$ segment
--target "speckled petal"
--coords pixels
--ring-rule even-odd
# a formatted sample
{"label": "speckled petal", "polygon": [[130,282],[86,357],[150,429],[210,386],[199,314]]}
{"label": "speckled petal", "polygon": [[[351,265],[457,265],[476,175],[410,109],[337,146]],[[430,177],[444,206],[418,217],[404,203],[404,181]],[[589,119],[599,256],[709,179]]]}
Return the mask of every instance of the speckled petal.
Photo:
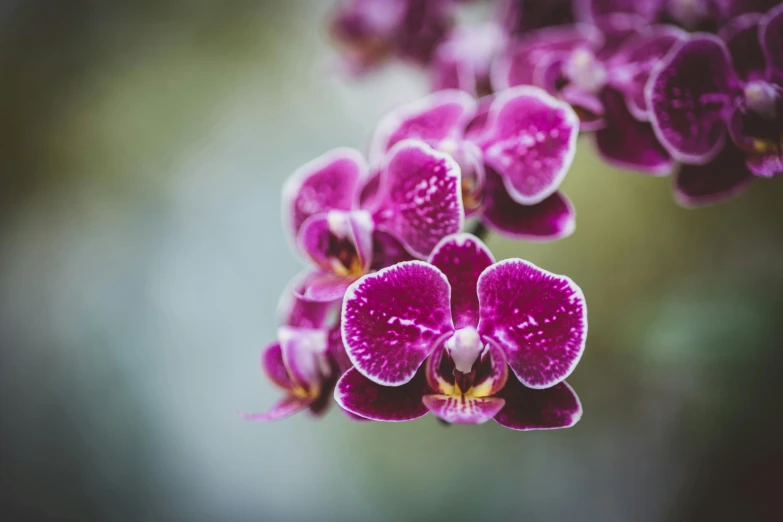
{"label": "speckled petal", "polygon": [[464,233],[445,237],[435,248],[427,261],[440,270],[447,278],[451,287],[451,310],[454,327],[458,329],[468,326],[477,327],[479,318],[478,309],[478,298],[476,287],[479,276],[485,269],[494,263],[494,259],[491,253],[481,240],[471,234]]}
{"label": "speckled petal", "polygon": [[292,395],[287,395],[276,403],[271,409],[263,413],[250,413],[239,411],[238,414],[244,419],[250,421],[259,421],[264,422],[281,420],[291,416],[303,410],[312,404],[313,399],[296,397]]}
{"label": "speckled petal", "polygon": [[446,139],[458,140],[462,138],[465,128],[476,113],[476,102],[472,96],[461,90],[451,89],[436,92],[409,104],[399,107],[382,118],[376,129],[371,146],[370,159],[374,166],[380,164],[385,154],[396,144],[405,139],[420,139],[435,147],[442,141]]}
{"label": "speckled petal", "polygon": [[404,140],[396,145],[389,153],[382,173],[377,196],[372,214],[377,228],[394,236],[406,247],[411,254],[419,258],[426,258],[434,247],[443,237],[461,231],[464,223],[464,214],[461,191],[461,175],[459,166],[450,155],[436,151],[420,140]]}
{"label": "speckled petal", "polygon": [[442,420],[451,424],[483,424],[495,416],[503,407],[505,403],[503,399],[491,397],[478,398],[462,395],[424,395],[423,404],[435,415]]}
{"label": "speckled petal", "polygon": [[542,390],[527,388],[511,377],[504,388],[499,394],[505,401],[505,407],[494,417],[496,422],[508,428],[521,431],[554,429],[571,427],[579,421],[582,415],[582,406],[576,394],[567,383],[562,382],[550,388]]}
{"label": "speckled petal", "polygon": [[687,33],[672,26],[654,26],[628,39],[622,46],[616,58],[610,62],[610,83],[616,88],[623,92],[628,109],[635,118],[640,121],[648,121],[650,116],[644,94],[645,87],[654,67],[659,64],[673,47],[687,38]]}
{"label": "speckled petal", "polygon": [[570,168],[576,149],[576,140],[579,129],[579,119],[570,106],[556,99],[535,87],[523,86],[507,90],[497,97],[492,106],[481,145],[485,153],[485,163],[501,175],[510,196],[519,203],[528,205],[541,202],[555,192]]}
{"label": "speckled petal", "polygon": [[662,144],[674,158],[685,163],[704,164],[713,159],[721,150],[726,140],[726,127],[739,87],[738,81],[732,69],[729,54],[723,42],[716,37],[699,33],[673,49],[669,54],[666,61],[653,73],[647,85],[645,94],[654,130]]}
{"label": "speckled petal", "polygon": [[743,153],[731,145],[727,145],[719,156],[706,165],[682,165],[675,178],[675,199],[682,205],[688,207],[704,206],[719,203],[732,198],[742,192],[750,183],[754,177],[747,169]]}
{"label": "speckled petal", "polygon": [[419,261],[404,262],[363,277],[349,288],[343,303],[342,320],[342,332],[346,350],[354,366],[367,377],[381,385],[398,386],[412,379],[418,368],[443,336],[453,331],[449,304],[451,292],[447,278],[435,267]]}
{"label": "speckled petal", "polygon": [[560,192],[556,192],[541,202],[534,205],[522,205],[514,201],[508,194],[499,176],[490,170],[487,174],[486,188],[484,196],[485,208],[482,220],[490,229],[499,234],[511,238],[532,241],[550,241],[567,237],[574,231],[576,214],[572,204],[565,195]]}
{"label": "speckled petal", "polygon": [[668,152],[659,142],[650,124],[646,122],[635,119],[628,110],[622,94],[612,88],[605,88],[602,94],[602,99],[605,110],[605,127],[595,133],[596,146],[600,154],[607,162],[620,168],[632,170],[647,174],[659,176],[670,174],[675,164]]}
{"label": "speckled petal", "polygon": [[508,259],[495,264],[484,272],[479,279],[478,288],[480,311],[479,333],[485,338],[497,343],[505,353],[510,367],[524,385],[534,388],[548,388],[567,378],[576,366],[584,350],[587,331],[587,314],[585,301],[581,290],[570,278],[553,274],[521,259]]}
{"label": "speckled petal", "polygon": [[768,12],[762,19],[759,24],[759,29],[760,39],[766,59],[768,80],[783,84],[783,52],[780,51],[783,49],[783,4],[781,4]]}
{"label": "speckled petal", "polygon": [[422,370],[418,372],[410,381],[401,386],[384,386],[372,381],[360,373],[356,368],[352,368],[341,377],[336,386],[334,396],[336,401],[342,408],[351,413],[370,420],[396,422],[412,420],[426,415],[429,411],[422,401],[422,397],[429,392]]}
{"label": "speckled petal", "polygon": [[759,22],[761,15],[757,13],[751,13],[736,18],[721,30],[720,35],[725,42],[731,56],[734,69],[740,79],[744,82],[755,80],[761,80],[765,78],[766,60],[759,38]]}
{"label": "speckled petal", "polygon": [[366,163],[362,155],[354,149],[342,148],[333,150],[306,164],[289,177],[283,188],[282,194],[283,220],[286,230],[290,233],[291,237],[295,237],[302,223],[310,216],[333,209],[348,210],[352,208],[358,196],[357,192],[361,181],[367,171]]}
{"label": "speckled petal", "polygon": [[281,348],[279,343],[275,342],[266,347],[263,351],[261,357],[261,366],[265,374],[271,381],[282,389],[289,390],[293,388],[293,384],[289,376],[285,365],[283,361]]}

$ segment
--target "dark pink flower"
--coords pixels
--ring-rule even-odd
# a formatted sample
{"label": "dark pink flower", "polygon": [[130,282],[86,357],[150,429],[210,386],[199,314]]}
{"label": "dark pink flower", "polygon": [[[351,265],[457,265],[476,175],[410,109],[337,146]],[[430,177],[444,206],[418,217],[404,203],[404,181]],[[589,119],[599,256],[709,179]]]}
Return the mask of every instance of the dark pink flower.
{"label": "dark pink flower", "polygon": [[783,44],[783,4],[763,16],[751,14],[736,19],[721,32],[721,38],[706,34],[695,34],[675,48],[651,78],[647,87],[646,97],[656,135],[673,157],[689,165],[677,178],[677,193],[679,201],[691,205],[717,202],[737,194],[755,177],[770,177],[783,173],[783,61],[780,57]]}
{"label": "dark pink flower", "polygon": [[403,140],[381,158],[372,200],[360,201],[360,195],[367,180],[367,167],[362,155],[351,149],[336,149],[305,165],[290,177],[283,190],[283,212],[287,230],[297,247],[317,269],[301,280],[296,290],[304,298],[321,301],[341,299],[347,286],[363,274],[403,259],[425,258],[441,238],[461,230],[464,218],[460,187],[460,169],[451,156],[434,150],[424,142],[417,140]]}
{"label": "dark pink flower", "polygon": [[428,264],[418,261],[404,262],[364,277],[352,285],[345,296],[342,312],[342,332],[347,352],[355,368],[346,372],[337,385],[334,397],[343,408],[367,419],[392,421],[411,420],[432,411],[439,418],[452,423],[481,423],[492,418],[504,426],[519,430],[569,427],[578,421],[582,410],[576,395],[563,381],[574,370],[584,350],[587,328],[586,306],[581,290],[568,278],[551,274],[525,261],[515,258],[496,263],[481,241],[467,233],[444,239],[432,253]]}
{"label": "dark pink flower", "polygon": [[375,133],[371,149],[371,162],[376,162],[401,140],[412,138],[423,140],[438,150],[449,153],[461,167],[462,197],[466,214],[480,217],[487,226],[500,233],[517,238],[548,240],[560,238],[570,234],[574,227],[574,211],[569,201],[557,190],[573,161],[578,131],[578,119],[570,107],[535,87],[520,87],[509,90],[494,98],[485,98],[479,104],[467,93],[455,90],[440,91],[393,111],[381,120]]}

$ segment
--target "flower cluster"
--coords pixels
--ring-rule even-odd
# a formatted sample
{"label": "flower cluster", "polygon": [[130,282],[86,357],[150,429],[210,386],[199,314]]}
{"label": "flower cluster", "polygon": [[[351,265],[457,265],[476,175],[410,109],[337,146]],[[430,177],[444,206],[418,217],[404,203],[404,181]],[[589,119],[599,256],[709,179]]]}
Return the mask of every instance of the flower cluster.
{"label": "flower cluster", "polygon": [[[501,96],[510,87],[535,85],[571,105],[581,120],[580,130],[590,134],[599,154],[609,164],[656,177],[675,173],[675,197],[682,205],[695,206],[720,202],[740,192],[752,179],[780,174],[783,127],[779,107],[783,98],[779,68],[783,58],[780,0],[495,0],[495,20],[477,25],[455,24],[456,2],[440,0],[396,0],[384,5],[407,5],[405,12],[418,11],[416,30],[428,27],[426,41],[411,37],[411,24],[398,23],[384,34],[387,41],[404,42],[418,49],[416,62],[428,68],[433,90],[460,89],[476,97]],[[336,20],[352,19],[352,25],[367,28],[378,10],[371,8],[372,0],[357,0],[338,6]],[[392,56],[411,56],[410,49],[372,55],[373,66]]]}
{"label": "flower cluster", "polygon": [[519,259],[496,263],[479,238],[462,232],[467,218],[478,222],[482,228],[515,238],[555,240],[574,230],[574,207],[558,189],[573,160],[580,120],[570,106],[537,88],[526,85],[479,102],[462,90],[443,90],[394,111],[382,119],[374,135],[367,160],[355,149],[336,149],[302,166],[283,186],[284,228],[298,251],[312,267],[296,278],[283,296],[277,340],[264,350],[260,364],[270,380],[284,390],[284,398],[264,414],[241,414],[249,420],[277,420],[308,408],[314,415],[324,411],[334,388],[338,404],[351,418],[363,420],[409,420],[431,412],[447,423],[480,423],[494,417],[499,423],[518,430],[568,427],[578,420],[582,409],[573,391],[563,382],[578,362],[585,345],[586,309],[581,290],[568,279],[553,275]]}

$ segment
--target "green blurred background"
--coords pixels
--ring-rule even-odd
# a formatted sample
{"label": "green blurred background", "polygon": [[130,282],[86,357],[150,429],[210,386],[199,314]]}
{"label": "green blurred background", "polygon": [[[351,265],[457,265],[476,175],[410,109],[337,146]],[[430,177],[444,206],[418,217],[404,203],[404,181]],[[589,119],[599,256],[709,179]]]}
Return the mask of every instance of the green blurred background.
{"label": "green blurred background", "polygon": [[673,203],[670,179],[654,179],[610,169],[597,160],[586,137],[563,187],[578,210],[576,234],[553,244],[509,242],[492,236],[488,243],[498,258],[521,257],[578,281],[589,302],[590,332],[585,356],[570,380],[586,410],[575,429],[519,434],[495,425],[443,427],[431,417],[405,424],[355,424],[335,410],[321,423],[302,415],[278,424],[250,424],[236,418],[235,409],[265,410],[279,394],[259,373],[258,350],[276,334],[275,304],[287,281],[303,268],[281,234],[279,191],[286,176],[301,164],[335,146],[366,147],[376,120],[388,110],[427,91],[423,76],[399,66],[358,82],[334,75],[335,54],[322,23],[331,0],[221,1],[4,0],[0,5],[0,470],[3,520],[231,521],[556,520],[602,521],[779,520],[783,382],[783,181],[758,182],[741,198],[717,207],[688,211]]}

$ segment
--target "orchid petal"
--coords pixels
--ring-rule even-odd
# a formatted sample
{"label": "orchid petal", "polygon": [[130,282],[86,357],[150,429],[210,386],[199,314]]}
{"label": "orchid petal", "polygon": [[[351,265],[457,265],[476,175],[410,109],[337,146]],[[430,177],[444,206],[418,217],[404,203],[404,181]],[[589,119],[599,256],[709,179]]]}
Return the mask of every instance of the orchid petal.
{"label": "orchid petal", "polygon": [[348,289],[343,303],[342,320],[342,334],[346,350],[354,366],[363,374],[378,384],[389,386],[399,386],[411,380],[420,366],[443,336],[453,331],[449,305],[451,291],[446,276],[430,265],[419,261],[409,261],[392,266],[361,278]]}
{"label": "orchid petal", "polygon": [[482,143],[485,154],[485,162],[503,177],[509,196],[522,205],[539,203],[554,193],[566,175],[574,157],[579,126],[579,120],[571,107],[534,87],[524,86],[507,90],[497,97],[492,107]]}
{"label": "orchid petal", "polygon": [[538,204],[532,205],[520,205],[509,196],[501,179],[497,174],[488,170],[484,199],[485,209],[482,220],[490,229],[504,236],[516,239],[522,239],[532,241],[550,241],[567,237],[575,230],[575,211],[572,204],[565,195],[560,192],[556,192]]}
{"label": "orchid petal", "polygon": [[351,413],[367,419],[379,421],[396,422],[412,420],[426,415],[429,411],[422,401],[422,397],[429,391],[422,371],[416,373],[412,379],[404,385],[393,387],[380,385],[360,373],[355,367],[347,371],[338,381],[334,394],[335,399],[342,408]]}
{"label": "orchid petal", "polygon": [[498,396],[505,400],[505,407],[494,417],[496,422],[508,428],[521,431],[554,429],[571,427],[579,421],[582,415],[582,407],[577,395],[567,383],[562,382],[550,388],[541,390],[528,388],[511,377]]}
{"label": "orchid petal", "polygon": [[405,140],[394,146],[386,158],[387,162],[382,172],[379,189],[372,214],[377,227],[399,239],[413,256],[425,258],[443,237],[460,231],[464,223],[464,212],[461,194],[461,176],[459,167],[451,156],[434,150],[423,142],[416,140]]}
{"label": "orchid petal", "polygon": [[749,13],[736,18],[721,30],[720,35],[725,42],[732,59],[733,68],[739,78],[744,82],[756,80],[761,80],[765,78],[766,61],[759,34],[759,21],[762,15],[755,13]]}
{"label": "orchid petal", "polygon": [[250,413],[239,411],[238,414],[244,419],[250,421],[259,421],[264,422],[281,420],[291,416],[303,410],[312,404],[313,398],[301,398],[291,395],[287,395],[276,403],[271,409],[263,413]]}
{"label": "orchid petal", "polygon": [[372,262],[372,244],[373,222],[369,213],[365,211],[351,211],[331,210],[310,217],[301,225],[297,238],[301,250],[321,269],[333,272],[340,276],[359,275],[367,272]]}
{"label": "orchid petal", "polygon": [[704,164],[714,159],[723,147],[726,140],[726,123],[739,88],[738,81],[732,69],[729,55],[724,43],[716,37],[704,34],[692,36],[689,40],[676,46],[661,65],[650,77],[645,94],[653,128],[659,140],[675,159],[687,163]]}
{"label": "orchid petal", "polygon": [[304,165],[288,178],[282,190],[283,208],[283,221],[288,232],[295,237],[302,223],[310,216],[333,209],[342,210],[350,210],[354,205],[361,179],[366,175],[367,166],[363,157],[358,151],[348,148],[339,148],[329,152]]}
{"label": "orchid petal", "polygon": [[534,388],[547,388],[565,379],[575,368],[584,350],[587,331],[587,313],[583,292],[570,278],[553,274],[521,259],[507,259],[490,267],[479,277],[478,290],[481,317],[478,330],[483,337],[498,344],[505,353],[510,367],[524,385]]}
{"label": "orchid petal", "polygon": [[281,326],[278,330],[278,340],[281,350],[282,359],[288,374],[294,386],[300,388],[309,396],[313,397],[317,395],[321,387],[325,369],[320,361],[326,361],[326,355],[328,348],[328,332],[320,329],[300,328]]}
{"label": "orchid petal", "polygon": [[386,153],[396,144],[405,139],[419,139],[435,147],[442,141],[446,139],[458,140],[462,138],[465,128],[476,112],[476,102],[472,96],[461,90],[451,89],[435,92],[414,102],[399,107],[382,118],[376,129],[371,146],[370,158],[373,165],[379,164]]}
{"label": "orchid petal", "polygon": [[760,39],[766,59],[767,69],[767,79],[783,85],[783,54],[780,49],[783,49],[783,3],[767,13],[759,23],[759,33]]}
{"label": "orchid petal", "polygon": [[262,353],[261,358],[261,366],[268,379],[281,388],[287,390],[291,390],[294,385],[290,378],[282,357],[282,351],[279,343],[275,342],[266,347]]}
{"label": "orchid petal", "polygon": [[434,249],[429,257],[428,262],[440,270],[447,278],[451,287],[451,312],[455,330],[468,326],[477,327],[479,316],[479,305],[476,287],[479,276],[485,269],[494,263],[494,259],[491,253],[481,240],[471,234],[464,233],[445,237]]}
{"label": "orchid petal", "polygon": [[725,201],[737,195],[745,190],[754,177],[747,169],[743,153],[732,145],[727,145],[721,153],[711,162],[705,165],[682,165],[675,177],[675,197],[678,203],[687,207],[705,206]]}
{"label": "orchid petal", "polygon": [[674,166],[674,162],[668,152],[659,142],[650,124],[636,119],[628,111],[625,101],[619,92],[610,88],[605,88],[602,93],[602,99],[605,110],[605,127],[594,134],[597,148],[602,157],[609,163],[621,168],[638,171],[647,174],[658,176],[670,174]]}

